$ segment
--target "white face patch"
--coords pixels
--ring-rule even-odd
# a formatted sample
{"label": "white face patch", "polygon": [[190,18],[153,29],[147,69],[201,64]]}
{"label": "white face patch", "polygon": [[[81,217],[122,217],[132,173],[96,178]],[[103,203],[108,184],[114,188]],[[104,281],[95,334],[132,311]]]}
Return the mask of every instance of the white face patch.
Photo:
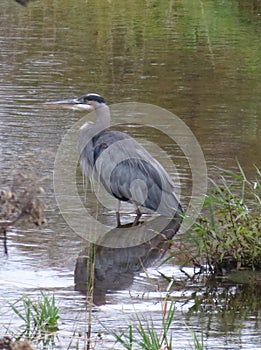
{"label": "white face patch", "polygon": [[68,108],[73,110],[80,111],[93,111],[94,109],[95,108],[91,105],[87,104],[77,104],[69,106],[68,107]]}

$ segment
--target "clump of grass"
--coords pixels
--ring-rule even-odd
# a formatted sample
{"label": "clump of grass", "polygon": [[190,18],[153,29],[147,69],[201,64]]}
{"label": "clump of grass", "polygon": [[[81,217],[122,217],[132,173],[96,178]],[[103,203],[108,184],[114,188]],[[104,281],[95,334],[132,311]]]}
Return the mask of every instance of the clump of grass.
{"label": "clump of grass", "polygon": [[239,171],[237,172],[223,170],[225,176],[221,176],[219,183],[212,181],[213,188],[206,198],[204,214],[194,223],[190,237],[196,245],[196,255],[192,258],[197,265],[207,264],[208,269],[213,273],[221,274],[232,269],[250,268],[257,269],[261,269],[261,174],[260,170],[256,168],[257,173],[255,181],[250,181],[246,176],[241,166],[238,164]]}
{"label": "clump of grass", "polygon": [[0,216],[1,224],[0,228],[1,230],[5,223],[7,226],[14,225],[22,221],[32,222],[36,225],[41,225],[44,220],[44,208],[45,206],[42,197],[44,191],[41,185],[42,179],[37,178],[33,173],[29,173],[18,170],[16,170],[10,173],[2,171],[0,178]]}
{"label": "clump of grass", "polygon": [[116,343],[120,343],[125,349],[130,350],[136,348],[132,346],[138,345],[140,349],[149,350],[172,350],[172,334],[169,332],[171,324],[174,318],[175,310],[175,306],[173,300],[170,304],[168,310],[167,307],[168,303],[165,300],[163,304],[162,315],[162,328],[160,331],[156,330],[152,319],[150,320],[136,316],[137,318],[135,322],[135,325],[129,324],[128,328],[128,332],[123,332],[119,334],[116,332],[112,333],[116,340]]}
{"label": "clump of grass", "polygon": [[[175,306],[174,301],[170,301],[164,300],[162,306],[162,326],[159,330],[154,324],[152,319],[148,320],[147,318],[143,317],[136,316],[136,319],[133,324],[129,324],[128,331],[120,333],[114,332],[112,333],[116,340],[116,343],[120,343],[125,349],[130,350],[137,349],[150,350],[170,350],[174,349],[173,344],[172,330],[171,327],[174,319],[175,311]],[[203,337],[200,341],[194,332],[190,331],[193,337],[195,350],[203,350]]]}
{"label": "clump of grass", "polygon": [[23,223],[33,223],[38,226],[45,223],[44,211],[45,207],[43,196],[44,191],[41,185],[43,179],[39,179],[32,171],[31,173],[20,170],[9,171],[1,169],[0,180],[0,238],[3,237],[4,243],[4,249],[6,254],[8,253],[7,248],[7,232],[9,227],[21,225]]}
{"label": "clump of grass", "polygon": [[20,319],[23,323],[20,327],[22,331],[16,339],[17,340],[24,338],[28,340],[44,340],[48,336],[56,332],[58,329],[59,309],[56,305],[54,295],[52,297],[48,297],[45,293],[41,292],[41,295],[35,300],[26,295],[18,299],[15,303],[11,304],[11,308]]}

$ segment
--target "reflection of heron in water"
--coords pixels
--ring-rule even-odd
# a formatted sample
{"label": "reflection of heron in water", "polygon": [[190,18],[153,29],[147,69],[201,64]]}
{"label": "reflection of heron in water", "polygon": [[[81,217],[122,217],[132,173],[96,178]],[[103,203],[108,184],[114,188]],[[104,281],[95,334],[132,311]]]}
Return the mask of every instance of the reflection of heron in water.
{"label": "reflection of heron in water", "polygon": [[26,4],[31,0],[15,0],[16,2],[24,6],[28,5]]}
{"label": "reflection of heron in water", "polygon": [[[98,245],[90,244],[81,251],[77,259],[74,278],[75,282],[75,289],[90,296],[93,295],[93,301],[95,305],[101,305],[106,303],[106,294],[113,291],[128,290],[134,281],[134,277],[146,268],[162,258],[171,245],[171,240],[180,227],[180,223],[177,217],[177,220],[171,220],[167,226],[152,238],[141,244],[124,248],[112,248],[112,245],[108,246],[106,244],[112,244],[115,240],[120,240],[123,235],[131,236],[135,230],[137,236],[143,235],[147,222],[142,225],[134,227],[115,228],[110,231]],[[156,217],[151,228],[162,226],[161,217]]]}
{"label": "reflection of heron in water", "polygon": [[118,207],[116,212],[117,220],[117,226],[120,227],[120,201],[130,202],[135,206],[136,212],[136,216],[133,225],[137,225],[141,216],[141,207],[147,208],[158,213],[171,218],[175,216],[177,212],[182,214],[182,208],[178,200],[174,191],[174,185],[166,171],[158,161],[142,146],[135,140],[126,133],[109,129],[110,125],[110,109],[106,104],[104,99],[99,95],[92,93],[83,96],[77,99],[72,99],[46,103],[46,107],[58,107],[86,111],[96,111],[96,122],[88,122],[81,127],[79,137],[79,143],[80,163],[84,174],[96,180],[104,186],[108,193],[118,199]]}

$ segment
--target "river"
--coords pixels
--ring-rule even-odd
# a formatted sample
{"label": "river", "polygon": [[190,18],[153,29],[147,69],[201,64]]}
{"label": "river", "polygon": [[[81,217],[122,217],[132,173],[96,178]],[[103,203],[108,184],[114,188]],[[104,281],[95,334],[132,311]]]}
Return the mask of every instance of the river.
{"label": "river", "polygon": [[[159,1],[77,0],[34,0],[24,7],[12,0],[2,0],[0,6],[0,68],[0,169],[10,170],[19,169],[31,172],[42,178],[45,191],[47,225],[40,227],[12,227],[8,234],[8,257],[0,251],[0,335],[19,331],[19,323],[9,305],[24,294],[36,299],[40,290],[54,295],[60,310],[59,331],[53,342],[45,347],[52,349],[82,348],[86,340],[86,303],[84,294],[74,288],[74,271],[77,259],[87,241],[66,222],[56,201],[57,194],[53,179],[59,146],[64,146],[64,137],[73,130],[84,115],[79,112],[43,108],[43,102],[79,96],[89,92],[101,93],[114,112],[113,123],[151,148],[151,152],[161,160],[172,177],[177,179],[182,202],[187,208],[191,195],[195,169],[203,195],[207,176],[217,179],[221,168],[236,170],[238,160],[248,176],[254,179],[256,166],[261,166],[261,63],[260,25],[261,5],[259,0],[167,0]],[[165,275],[175,280],[169,292],[175,302],[176,310],[173,325],[173,349],[188,349],[193,347],[192,330],[200,338],[203,333],[204,349],[260,349],[260,292],[255,283],[236,283],[221,278],[207,284],[204,278],[194,276],[192,267],[185,267],[186,274],[180,271],[181,260],[160,265],[151,258],[141,267],[139,250],[132,250],[128,242],[122,253],[102,251],[100,265],[104,282],[97,294],[98,301],[93,313],[93,343],[95,349],[121,349],[109,332],[125,329],[136,314],[152,319],[157,328],[161,327],[162,305],[169,283]],[[112,229],[115,222],[115,214],[112,208],[97,208],[97,197],[88,192],[87,210]],[[194,153],[201,167],[193,169],[188,157]],[[159,117],[151,117],[145,113],[160,110]],[[187,143],[187,137],[196,139],[195,147]],[[81,173],[77,169],[77,184],[81,188]],[[132,214],[128,213],[122,218],[127,223]],[[71,161],[75,153],[69,153],[67,161]],[[179,131],[188,127],[178,140]]]}

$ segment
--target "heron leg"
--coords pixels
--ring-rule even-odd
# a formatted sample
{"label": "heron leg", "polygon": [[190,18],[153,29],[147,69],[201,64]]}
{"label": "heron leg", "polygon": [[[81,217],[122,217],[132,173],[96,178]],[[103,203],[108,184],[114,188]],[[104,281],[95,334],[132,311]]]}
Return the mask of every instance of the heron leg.
{"label": "heron leg", "polygon": [[139,220],[142,214],[139,208],[140,207],[137,207],[136,212],[136,217],[132,225],[133,226],[135,226],[139,224]]}
{"label": "heron leg", "polygon": [[117,203],[116,216],[117,227],[121,227],[120,214],[120,202],[118,199]]}

